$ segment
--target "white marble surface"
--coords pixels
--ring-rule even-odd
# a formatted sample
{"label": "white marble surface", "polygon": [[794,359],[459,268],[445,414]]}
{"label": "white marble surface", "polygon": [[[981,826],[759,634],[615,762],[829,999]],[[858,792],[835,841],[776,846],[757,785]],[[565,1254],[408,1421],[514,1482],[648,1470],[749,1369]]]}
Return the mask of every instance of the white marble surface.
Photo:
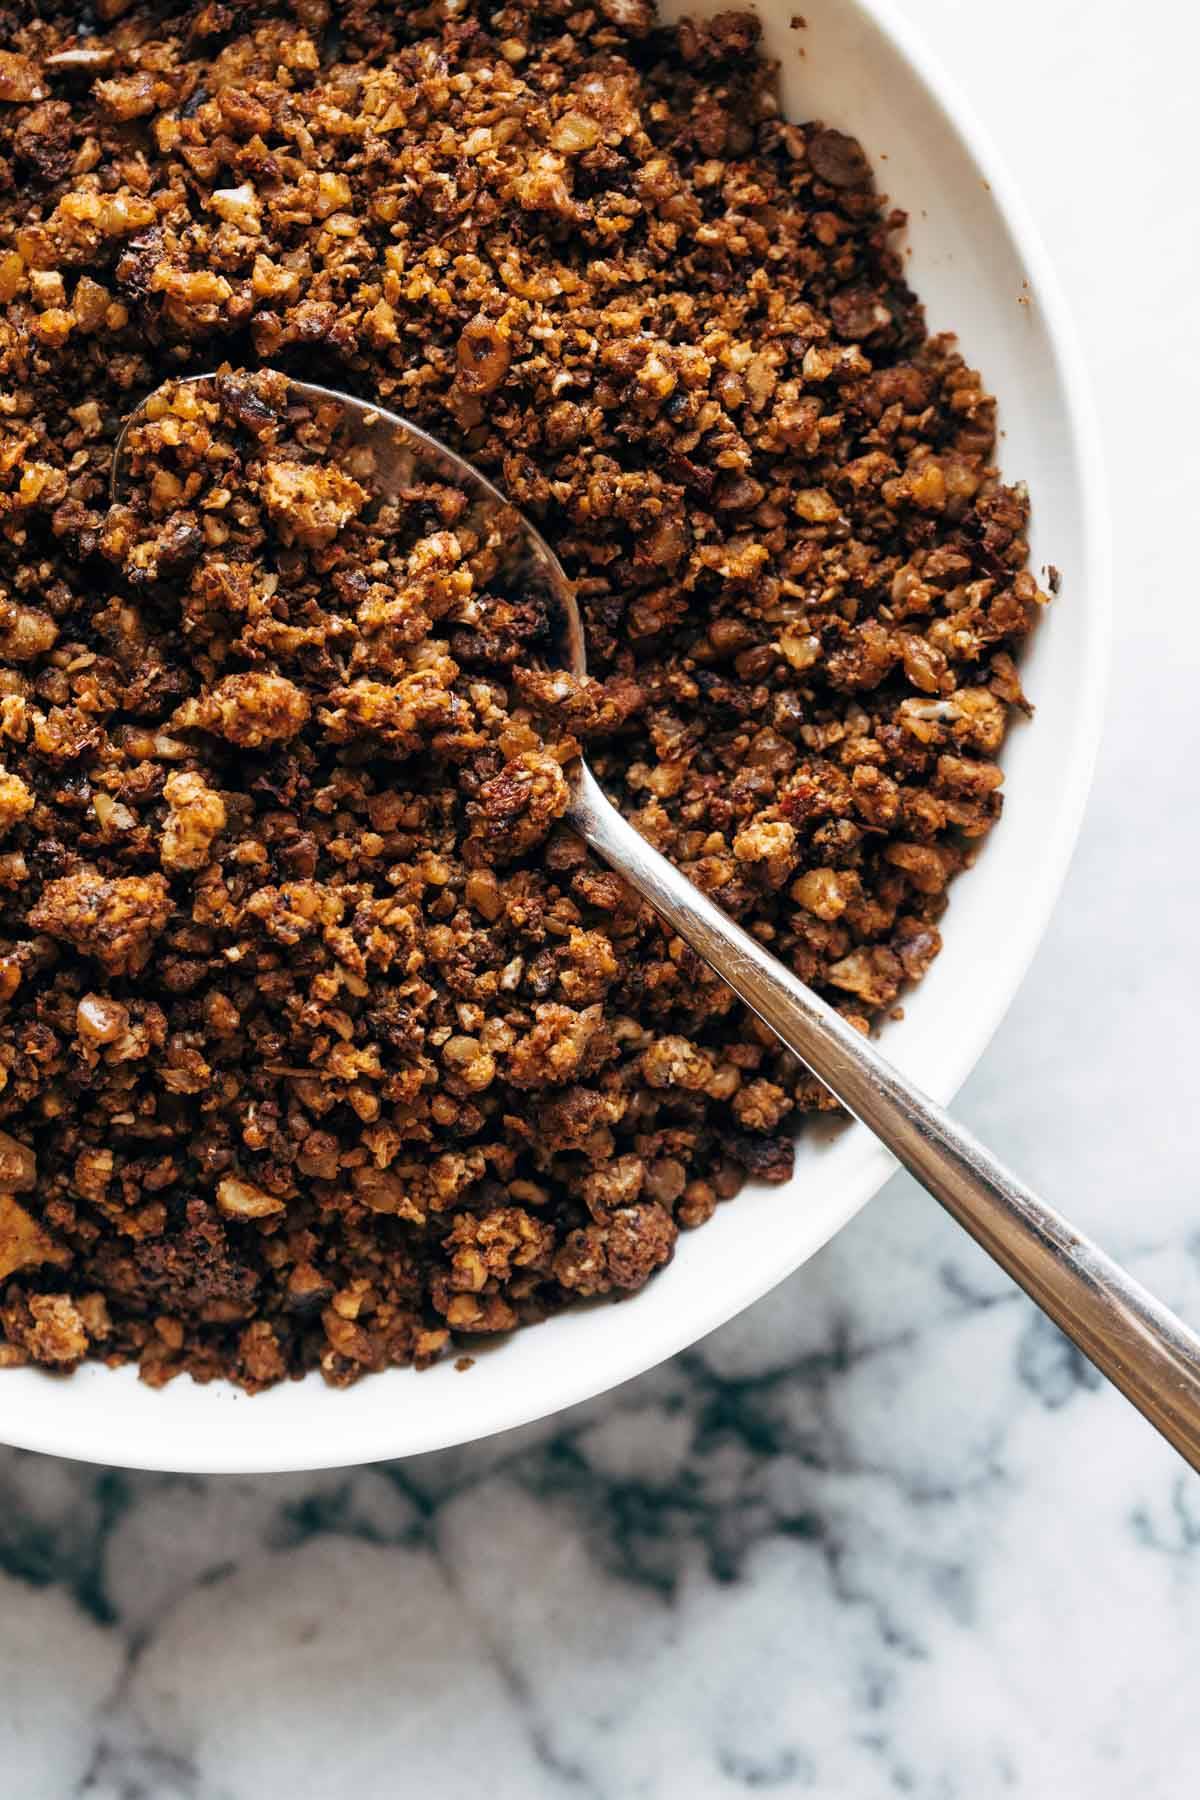
{"label": "white marble surface", "polygon": [[[752,1312],[664,1370],[562,1418],[471,1449],[365,1471],[241,1481],[129,1476],[0,1450],[0,1791],[29,1800],[334,1800],[349,1794],[714,1798],[751,1793],[962,1800],[1173,1800],[1194,1790],[1200,1754],[1200,1485],[907,1181],[898,1180],[828,1250]],[[1200,1320],[1200,1197],[1196,1186],[1194,794],[1200,635],[1194,552],[1200,404],[1194,130],[1195,14],[1173,0],[1015,0],[988,10],[964,0],[908,0],[1000,139],[1056,252],[1096,378],[1113,483],[1119,613],[1111,719],[1086,832],[1057,921],[1008,1021],[960,1101],[964,1117],[1176,1305]]]}

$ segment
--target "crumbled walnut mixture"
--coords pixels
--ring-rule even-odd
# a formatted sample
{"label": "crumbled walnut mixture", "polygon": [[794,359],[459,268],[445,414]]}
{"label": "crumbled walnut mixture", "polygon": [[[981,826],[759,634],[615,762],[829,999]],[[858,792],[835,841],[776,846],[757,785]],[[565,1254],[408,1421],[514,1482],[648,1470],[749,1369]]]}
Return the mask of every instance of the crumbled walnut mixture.
{"label": "crumbled walnut mixture", "polygon": [[[1026,496],[995,473],[993,400],[947,338],[928,338],[862,148],[838,128],[782,120],[749,13],[660,27],[647,0],[218,5],[14,0],[0,23],[0,1366],[136,1360],[146,1380],[226,1377],[251,1390],[317,1368],[332,1383],[440,1357],[460,1334],[505,1332],[581,1296],[636,1290],[745,1178],[786,1181],[799,1119],[831,1098],[565,826],[566,767],[579,750],[644,835],[864,1030],[936,956],[947,885],[1000,813],[998,750],[1022,693],[1013,657],[1045,599],[1026,567]],[[592,678],[554,668],[545,605],[498,580],[458,490],[426,481],[384,501],[323,416],[290,396],[288,372],[379,400],[454,443],[539,522],[579,586]],[[172,375],[221,365],[220,377],[160,393],[133,434],[133,488],[110,506],[112,452],[124,416]]]}

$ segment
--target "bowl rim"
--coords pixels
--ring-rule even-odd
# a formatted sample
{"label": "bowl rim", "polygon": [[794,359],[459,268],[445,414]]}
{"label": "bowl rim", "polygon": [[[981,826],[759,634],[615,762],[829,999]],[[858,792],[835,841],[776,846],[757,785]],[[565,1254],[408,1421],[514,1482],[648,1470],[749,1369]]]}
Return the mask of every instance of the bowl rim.
{"label": "bowl rim", "polygon": [[[1040,870],[1040,904],[1021,919],[1021,947],[1002,998],[963,1031],[940,1079],[927,1083],[937,1100],[948,1104],[982,1055],[1017,995],[1055,909],[1078,839],[1100,745],[1111,658],[1112,578],[1105,472],[1091,382],[1048,248],[989,132],[979,121],[960,86],[893,0],[848,0],[898,56],[986,180],[997,212],[1026,266],[1060,376],[1065,421],[1078,472],[1079,526],[1086,580],[1088,627],[1076,698],[1077,724],[1060,796],[1059,824]],[[656,1328],[625,1341],[617,1330],[602,1370],[580,1374],[567,1357],[557,1369],[551,1361],[537,1385],[515,1383],[495,1394],[485,1429],[461,1431],[450,1408],[415,1429],[401,1409],[382,1405],[366,1424],[282,1456],[272,1451],[269,1429],[249,1449],[199,1443],[196,1453],[159,1449],[154,1422],[148,1418],[139,1443],[108,1443],[104,1407],[93,1402],[83,1430],[77,1417],[61,1419],[51,1401],[55,1377],[47,1377],[46,1404],[30,1406],[27,1418],[13,1424],[0,1406],[0,1441],[14,1448],[102,1463],[152,1471],[244,1475],[335,1468],[415,1455],[478,1440],[554,1415],[623,1385],[711,1334],[796,1271],[868,1204],[899,1165],[878,1143],[841,1200],[800,1254],[785,1253],[765,1281],[757,1272],[719,1293],[698,1332],[693,1308],[680,1321],[664,1306]],[[87,1364],[72,1381],[136,1379],[135,1371]]]}

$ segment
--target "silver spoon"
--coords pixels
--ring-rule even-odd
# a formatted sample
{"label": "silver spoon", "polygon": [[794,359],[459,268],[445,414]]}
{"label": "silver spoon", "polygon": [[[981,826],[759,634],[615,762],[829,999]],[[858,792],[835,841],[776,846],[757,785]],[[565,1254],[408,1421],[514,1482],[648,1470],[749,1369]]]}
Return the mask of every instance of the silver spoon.
{"label": "silver spoon", "polygon": [[[880,1054],[876,1048],[642,838],[604,794],[585,759],[574,764],[567,819],[587,844],[629,882],[781,1040],[892,1153],[1192,1465],[1200,1472],[1200,1338],[1111,1259],[1047,1205]],[[450,449],[400,416],[326,387],[291,380],[288,398],[300,407],[338,406],[345,449],[366,459],[378,492],[390,493],[429,476],[461,488],[470,498],[469,523],[495,544],[508,586],[541,591],[558,623],[568,668],[579,677],[587,671],[583,626],[571,583],[545,540],[492,483]],[[114,500],[128,491],[128,434],[146,401],[126,422],[116,448],[112,483]],[[203,374],[189,380],[222,383],[233,378]]]}

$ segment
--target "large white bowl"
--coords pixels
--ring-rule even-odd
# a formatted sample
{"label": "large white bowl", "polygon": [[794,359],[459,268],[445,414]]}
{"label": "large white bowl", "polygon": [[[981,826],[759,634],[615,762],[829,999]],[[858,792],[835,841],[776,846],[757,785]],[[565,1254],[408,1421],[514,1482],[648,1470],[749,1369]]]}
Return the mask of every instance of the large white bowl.
{"label": "large white bowl", "polygon": [[[1108,560],[1097,434],[1081,368],[1053,274],[1023,206],[967,106],[886,0],[802,0],[808,29],[790,29],[796,0],[760,0],[767,50],[781,60],[784,109],[793,120],[820,118],[860,137],[888,194],[910,214],[911,281],[926,302],[931,327],[958,329],[965,352],[1001,398],[1004,470],[1028,482],[1034,499],[1034,566],[1054,563],[1063,573],[1062,596],[1039,629],[1023,665],[1025,685],[1039,708],[1035,726],[1015,729],[1005,752],[1007,809],[976,870],[955,885],[943,953],[886,1038],[886,1052],[938,1098],[949,1099],[980,1055],[1017,989],[1050,914],[1076,837],[1098,740],[1107,661]],[[674,1263],[626,1305],[584,1308],[514,1337],[462,1375],[449,1362],[420,1375],[400,1370],[333,1393],[315,1376],[251,1399],[227,1386],[177,1381],[160,1393],[140,1385],[132,1371],[87,1366],[66,1382],[28,1369],[0,1374],[0,1437],[15,1445],[101,1462],[180,1471],[247,1472],[335,1466],[404,1455],[474,1439],[557,1411],[644,1371],[712,1330],[798,1268],[867,1202],[895,1166],[871,1136],[858,1125],[801,1142],[793,1181],[784,1189],[748,1189],[699,1232],[685,1236]],[[666,0],[667,15],[717,11],[716,4]]]}

